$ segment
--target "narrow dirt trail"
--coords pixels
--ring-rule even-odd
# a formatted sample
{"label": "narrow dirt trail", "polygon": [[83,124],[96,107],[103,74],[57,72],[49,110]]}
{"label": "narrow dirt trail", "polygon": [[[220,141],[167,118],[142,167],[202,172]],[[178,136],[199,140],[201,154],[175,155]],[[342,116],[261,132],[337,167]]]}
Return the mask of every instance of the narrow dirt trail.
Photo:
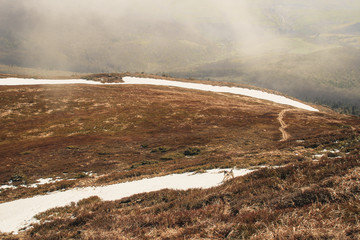
{"label": "narrow dirt trail", "polygon": [[284,121],[283,119],[286,112],[290,110],[291,109],[286,109],[282,110],[279,114],[277,119],[279,122],[281,126],[280,125],[279,130],[282,134],[282,139],[279,141],[285,141],[289,139],[290,138],[290,134],[285,130],[288,126]]}

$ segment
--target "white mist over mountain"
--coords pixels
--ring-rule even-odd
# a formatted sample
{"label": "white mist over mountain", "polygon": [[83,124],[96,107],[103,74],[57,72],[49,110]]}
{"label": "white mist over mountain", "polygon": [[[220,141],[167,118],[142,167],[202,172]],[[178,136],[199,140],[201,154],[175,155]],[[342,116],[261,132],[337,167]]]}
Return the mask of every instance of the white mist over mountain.
{"label": "white mist over mountain", "polygon": [[[316,16],[327,21],[332,19],[322,15],[335,8],[349,13],[345,18],[351,18],[360,6],[356,1],[348,1],[344,3],[337,1],[270,1],[263,0],[249,1],[229,0],[225,1],[205,0],[193,1],[155,0],[149,1],[131,0],[109,1],[91,0],[56,0],[52,1],[42,0],[22,0],[14,1],[0,0],[0,48],[1,54],[0,63],[78,71],[164,71],[184,68],[198,64],[215,61],[239,54],[262,54],[290,47],[283,35],[283,31],[296,32],[298,28],[304,35],[308,29],[304,26],[310,21],[300,16],[305,11],[312,11],[311,16]],[[306,26],[313,31],[315,26]]]}
{"label": "white mist over mountain", "polygon": [[310,100],[332,105],[339,105],[338,101],[359,105],[358,91],[360,87],[358,66],[360,61],[360,2],[356,0],[339,1],[335,0],[246,0],[242,1],[232,0],[219,1],[211,0],[184,1],[170,0],[51,0],[0,0],[0,64],[10,66],[8,73],[18,73],[11,70],[11,66],[17,66],[53,70],[62,70],[76,72],[126,72],[167,73],[173,76],[232,81],[274,89],[305,100]]}

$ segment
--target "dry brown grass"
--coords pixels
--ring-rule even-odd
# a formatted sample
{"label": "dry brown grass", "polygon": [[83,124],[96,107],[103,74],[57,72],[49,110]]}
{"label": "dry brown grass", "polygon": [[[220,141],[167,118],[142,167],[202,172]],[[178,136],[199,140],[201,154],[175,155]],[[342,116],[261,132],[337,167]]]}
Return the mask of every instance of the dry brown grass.
{"label": "dry brown grass", "polygon": [[324,159],[319,162],[306,161],[275,169],[263,169],[247,176],[234,179],[221,186],[205,190],[192,190],[184,191],[164,190],[146,194],[140,194],[112,202],[102,202],[96,196],[66,207],[53,209],[37,216],[44,223],[35,225],[33,229],[29,230],[22,235],[25,239],[67,239],[71,238],[90,239],[109,239],[116,236],[126,239],[258,239],[360,239],[359,222],[360,205],[359,176],[360,163],[357,156],[360,152],[353,152],[349,157],[338,159]]}
{"label": "dry brown grass", "polygon": [[[224,166],[244,166],[260,164],[255,160],[243,158],[250,151],[272,150],[279,136],[276,124],[276,113],[281,110],[281,106],[269,103],[265,113],[262,101],[230,95],[220,95],[204,92],[162,87],[134,86],[88,86],[82,85],[60,86],[25,86],[1,87],[1,111],[4,115],[0,120],[3,127],[0,131],[0,163],[0,182],[5,183],[15,174],[20,172],[27,177],[27,181],[31,182],[41,177],[57,176],[71,178],[79,173],[92,171],[105,176],[97,180],[98,183],[106,183],[140,175],[163,174],[175,171],[185,171]],[[183,153],[190,148],[200,148],[199,154],[187,157]],[[162,147],[170,148],[167,152],[152,151]],[[14,195],[6,192],[7,196]]]}
{"label": "dry brown grass", "polygon": [[[238,178],[220,187],[207,190],[174,191],[168,190],[134,196],[114,202],[102,202],[94,198],[64,208],[54,209],[38,217],[44,222],[23,234],[25,239],[129,239],[177,239],[181,238],[214,239],[267,239],[330,239],[358,237],[357,217],[359,205],[357,176],[359,172],[359,130],[360,122],[358,118],[324,112],[316,113],[299,110],[287,112],[283,119],[291,136],[289,140],[281,142],[280,124],[277,119],[279,113],[289,107],[246,97],[165,87],[133,86],[89,86],[85,85],[57,86],[0,86],[0,125],[6,127],[0,128],[0,183],[5,184],[15,176],[21,176],[25,183],[30,183],[41,177],[61,177],[65,179],[77,178],[35,188],[21,188],[0,191],[0,202],[72,187],[105,184],[164,174],[221,167],[244,167],[266,165],[289,165],[285,168],[260,170],[248,177]],[[325,148],[329,150],[339,149],[339,160],[324,156],[319,162],[312,162],[312,155],[322,152]],[[91,171],[98,175],[90,177],[82,173]],[[337,224],[334,230],[324,231],[332,224]],[[5,239],[14,236],[0,236]]]}

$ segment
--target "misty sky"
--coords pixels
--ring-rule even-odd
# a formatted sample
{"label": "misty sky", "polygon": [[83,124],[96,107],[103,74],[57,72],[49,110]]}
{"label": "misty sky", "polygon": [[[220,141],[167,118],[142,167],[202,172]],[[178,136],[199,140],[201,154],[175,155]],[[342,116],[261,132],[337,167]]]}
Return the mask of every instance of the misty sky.
{"label": "misty sky", "polygon": [[116,70],[121,71],[182,69],[191,65],[220,60],[239,54],[263,54],[288,47],[287,38],[289,34],[306,34],[310,36],[326,29],[331,29],[332,23],[338,21],[335,11],[342,13],[344,23],[355,21],[360,8],[360,1],[308,0],[249,0],[245,1],[231,0],[221,1],[209,0],[183,1],[171,0],[17,0],[0,0],[0,63],[81,71],[99,71]]}

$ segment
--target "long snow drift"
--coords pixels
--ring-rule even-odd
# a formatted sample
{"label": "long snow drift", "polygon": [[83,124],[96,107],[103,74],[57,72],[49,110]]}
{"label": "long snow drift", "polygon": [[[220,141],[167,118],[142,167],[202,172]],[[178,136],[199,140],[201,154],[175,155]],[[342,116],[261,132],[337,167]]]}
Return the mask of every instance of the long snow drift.
{"label": "long snow drift", "polygon": [[[223,171],[228,169],[215,169],[209,170],[203,173],[193,173],[174,174],[158,177],[150,178],[129,182],[97,187],[78,188],[59,192],[55,192],[45,195],[41,195],[29,198],[17,200],[0,204],[0,232],[12,232],[16,233],[21,229],[28,226],[32,223],[37,222],[33,217],[37,214],[52,208],[64,206],[91,196],[98,196],[104,200],[115,200],[130,196],[135,194],[161,190],[162,189],[169,189],[186,190],[192,188],[209,188],[221,184],[224,176]],[[248,169],[234,169],[234,173],[235,177],[244,175],[253,171]]]}
{"label": "long snow drift", "polygon": [[170,86],[191,89],[207,91],[223,93],[229,93],[246,96],[271,101],[277,103],[288,105],[299,108],[311,111],[318,111],[318,110],[302,103],[293,100],[286,97],[265,92],[258,90],[249,89],[237,87],[217,86],[204,84],[184,82],[164,80],[146,78],[124,77],[123,79],[125,83],[130,84],[147,84],[165,86]]}
{"label": "long snow drift", "polygon": [[294,100],[287,98],[286,97],[257,90],[235,87],[219,86],[203,84],[186,82],[174,81],[158,79],[149,78],[123,77],[123,83],[103,83],[95,81],[80,79],[57,80],[43,79],[34,79],[14,78],[10,78],[0,79],[0,85],[28,85],[51,84],[141,84],[163,86],[169,86],[190,89],[206,91],[224,93],[229,93],[251,97],[270,101],[291,106],[302,109],[312,111],[318,111],[318,110],[310,106]]}

